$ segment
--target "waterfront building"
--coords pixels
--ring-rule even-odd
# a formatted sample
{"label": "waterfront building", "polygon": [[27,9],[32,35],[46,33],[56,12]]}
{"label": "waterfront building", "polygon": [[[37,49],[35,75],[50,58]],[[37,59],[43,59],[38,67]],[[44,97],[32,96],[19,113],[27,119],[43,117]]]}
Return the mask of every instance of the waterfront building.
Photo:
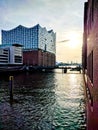
{"label": "waterfront building", "polygon": [[9,48],[0,48],[0,65],[9,64]]}
{"label": "waterfront building", "polygon": [[85,73],[86,77],[87,84],[86,87],[88,100],[87,105],[87,129],[90,130],[94,130],[98,129],[98,0],[87,0],[89,1],[85,3],[84,24],[84,40],[82,52],[82,56],[83,72]]}
{"label": "waterfront building", "polygon": [[[13,29],[8,31],[2,30],[2,43],[3,45],[7,43],[7,44],[20,43],[23,47],[24,51],[23,49],[23,62],[24,64],[40,66],[55,66],[55,62],[56,58],[55,59],[56,48],[56,44],[55,46],[56,40],[56,33],[53,32],[53,30],[47,31],[46,28],[42,28],[39,24],[35,25],[34,27],[30,28],[25,27],[21,25],[20,25],[17,27]],[[47,56],[49,53],[49,57]],[[49,58],[51,57],[52,59]],[[47,64],[46,62],[47,60]]]}
{"label": "waterfront building", "polygon": [[39,50],[33,50],[29,51],[31,50],[27,51],[24,51],[23,54],[23,63],[26,65],[30,65],[44,67],[54,67],[55,65],[55,54],[45,51],[42,51],[41,49]]}
{"label": "waterfront building", "polygon": [[10,45],[6,44],[5,45],[1,45],[0,48],[0,65],[5,65],[3,64],[8,65],[19,65],[23,64],[23,57],[22,46],[18,44],[11,44],[13,45],[9,44]]}
{"label": "waterfront building", "polygon": [[88,2],[85,2],[84,11],[84,27],[83,40],[82,53],[82,62],[83,72],[86,73],[87,69],[87,12],[88,6]]}

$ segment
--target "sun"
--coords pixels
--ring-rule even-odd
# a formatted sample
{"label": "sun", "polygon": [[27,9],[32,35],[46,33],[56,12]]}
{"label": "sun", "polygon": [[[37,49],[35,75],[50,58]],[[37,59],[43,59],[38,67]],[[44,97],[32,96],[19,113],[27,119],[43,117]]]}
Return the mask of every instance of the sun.
{"label": "sun", "polygon": [[76,32],[69,32],[68,35],[68,40],[69,38],[68,45],[70,48],[77,48],[80,44],[81,43],[80,39],[80,35]]}

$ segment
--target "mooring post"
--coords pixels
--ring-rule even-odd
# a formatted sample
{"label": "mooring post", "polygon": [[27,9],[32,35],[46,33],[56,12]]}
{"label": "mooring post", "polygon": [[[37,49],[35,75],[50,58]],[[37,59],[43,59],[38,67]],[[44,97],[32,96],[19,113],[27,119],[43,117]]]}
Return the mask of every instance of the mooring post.
{"label": "mooring post", "polygon": [[13,84],[14,86],[13,82],[14,78],[13,80],[13,76],[10,76],[9,79],[9,87],[10,97],[10,101],[13,101]]}
{"label": "mooring post", "polygon": [[64,68],[64,73],[67,73],[67,68]]}

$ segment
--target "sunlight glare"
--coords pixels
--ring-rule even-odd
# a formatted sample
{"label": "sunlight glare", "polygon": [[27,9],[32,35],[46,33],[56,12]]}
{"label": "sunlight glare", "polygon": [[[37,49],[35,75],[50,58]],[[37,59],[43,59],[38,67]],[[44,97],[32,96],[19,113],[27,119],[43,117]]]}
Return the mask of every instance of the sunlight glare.
{"label": "sunlight glare", "polygon": [[69,32],[68,36],[69,40],[68,44],[69,42],[68,46],[71,48],[77,48],[80,44],[81,40],[80,42],[80,37],[78,33],[74,32]]}

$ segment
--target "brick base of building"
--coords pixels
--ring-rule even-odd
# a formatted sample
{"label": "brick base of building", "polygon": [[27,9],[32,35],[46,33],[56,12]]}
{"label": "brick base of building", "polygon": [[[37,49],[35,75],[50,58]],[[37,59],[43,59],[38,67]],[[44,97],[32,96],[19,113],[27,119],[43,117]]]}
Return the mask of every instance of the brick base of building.
{"label": "brick base of building", "polygon": [[55,54],[48,52],[40,50],[30,50],[28,51],[23,51],[23,64],[28,65],[36,66],[47,67],[54,67],[55,65],[56,60],[55,59]]}

